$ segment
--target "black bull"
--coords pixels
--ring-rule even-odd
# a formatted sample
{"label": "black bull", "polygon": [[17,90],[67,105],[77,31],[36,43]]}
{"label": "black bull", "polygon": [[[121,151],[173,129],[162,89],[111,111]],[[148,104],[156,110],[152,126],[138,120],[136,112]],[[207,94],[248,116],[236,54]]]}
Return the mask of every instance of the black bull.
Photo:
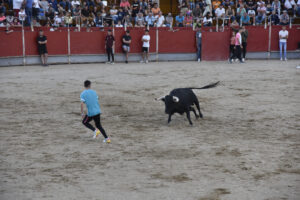
{"label": "black bull", "polygon": [[[203,118],[203,116],[200,110],[200,107],[199,102],[197,97],[192,90],[195,89],[207,89],[216,87],[219,83],[220,82],[215,82],[217,83],[210,84],[200,88],[178,88],[171,91],[170,94],[163,97],[158,98],[155,100],[162,100],[165,104],[165,113],[169,115],[168,120],[169,124],[171,120],[171,116],[175,113],[183,114],[186,113],[188,119],[191,126],[193,124],[190,118],[190,111],[193,111],[197,119],[199,117]],[[192,107],[194,104],[199,112],[199,115],[197,115],[196,110]]]}

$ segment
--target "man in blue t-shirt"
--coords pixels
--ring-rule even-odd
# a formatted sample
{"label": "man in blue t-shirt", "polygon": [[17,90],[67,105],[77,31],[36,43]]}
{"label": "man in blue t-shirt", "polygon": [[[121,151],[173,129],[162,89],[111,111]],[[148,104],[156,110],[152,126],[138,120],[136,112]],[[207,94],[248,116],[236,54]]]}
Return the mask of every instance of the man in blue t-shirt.
{"label": "man in blue t-shirt", "polygon": [[[97,93],[93,90],[91,88],[91,82],[87,79],[84,83],[85,90],[81,93],[80,97],[81,103],[81,114],[83,119],[82,123],[88,128],[92,130],[94,133],[93,138],[96,138],[100,133],[101,132],[104,137],[105,138],[103,142],[107,143],[111,142],[101,124],[100,119],[101,110],[99,105]],[[89,122],[92,120],[94,120],[96,127],[95,129]],[[87,109],[87,114],[84,114],[84,104],[86,105]]]}

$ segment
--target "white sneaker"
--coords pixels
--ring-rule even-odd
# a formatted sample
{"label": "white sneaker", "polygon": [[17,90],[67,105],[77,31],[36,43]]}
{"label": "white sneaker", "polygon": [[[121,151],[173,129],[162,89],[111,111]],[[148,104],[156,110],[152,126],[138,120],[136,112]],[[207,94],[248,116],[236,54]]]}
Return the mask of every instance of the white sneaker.
{"label": "white sneaker", "polygon": [[240,59],[235,59],[235,62],[238,62],[239,60]]}
{"label": "white sneaker", "polygon": [[242,61],[245,62],[245,58],[242,58]]}
{"label": "white sneaker", "polygon": [[285,61],[287,61],[287,58],[285,58]]}
{"label": "white sneaker", "polygon": [[106,62],[106,64],[110,64],[112,62],[107,61],[109,62]]}
{"label": "white sneaker", "polygon": [[281,61],[284,59],[280,58],[280,62]]}
{"label": "white sneaker", "polygon": [[116,63],[112,62],[110,63],[113,65]]}
{"label": "white sneaker", "polygon": [[144,63],[143,59],[142,61],[141,59],[140,63]]}
{"label": "white sneaker", "polygon": [[148,61],[147,59],[145,63],[148,63]]}
{"label": "white sneaker", "polygon": [[199,58],[198,61],[199,62],[202,60]]}

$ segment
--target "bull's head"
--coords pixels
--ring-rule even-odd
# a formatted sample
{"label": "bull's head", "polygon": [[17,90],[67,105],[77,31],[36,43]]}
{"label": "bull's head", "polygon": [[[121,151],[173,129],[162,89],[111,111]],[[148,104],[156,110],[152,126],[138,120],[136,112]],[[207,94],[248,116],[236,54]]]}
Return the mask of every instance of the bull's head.
{"label": "bull's head", "polygon": [[178,97],[176,96],[167,95],[159,98],[156,98],[156,100],[162,100],[165,104],[165,113],[168,114],[172,114],[172,110],[174,109],[174,105],[178,103],[180,101]]}

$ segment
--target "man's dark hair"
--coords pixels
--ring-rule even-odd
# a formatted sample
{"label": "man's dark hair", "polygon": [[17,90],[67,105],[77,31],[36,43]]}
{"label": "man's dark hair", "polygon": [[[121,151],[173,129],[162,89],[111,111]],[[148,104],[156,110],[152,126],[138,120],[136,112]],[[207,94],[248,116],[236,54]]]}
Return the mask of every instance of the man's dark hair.
{"label": "man's dark hair", "polygon": [[112,32],[111,28],[110,30],[109,28],[108,32]]}
{"label": "man's dark hair", "polygon": [[42,28],[41,30],[40,28],[39,32],[43,32]]}
{"label": "man's dark hair", "polygon": [[84,82],[84,87],[86,88],[90,86],[91,85],[91,81],[87,80]]}
{"label": "man's dark hair", "polygon": [[125,32],[129,34],[131,32],[128,30]]}
{"label": "man's dark hair", "polygon": [[145,32],[149,32],[150,31],[146,29]]}

